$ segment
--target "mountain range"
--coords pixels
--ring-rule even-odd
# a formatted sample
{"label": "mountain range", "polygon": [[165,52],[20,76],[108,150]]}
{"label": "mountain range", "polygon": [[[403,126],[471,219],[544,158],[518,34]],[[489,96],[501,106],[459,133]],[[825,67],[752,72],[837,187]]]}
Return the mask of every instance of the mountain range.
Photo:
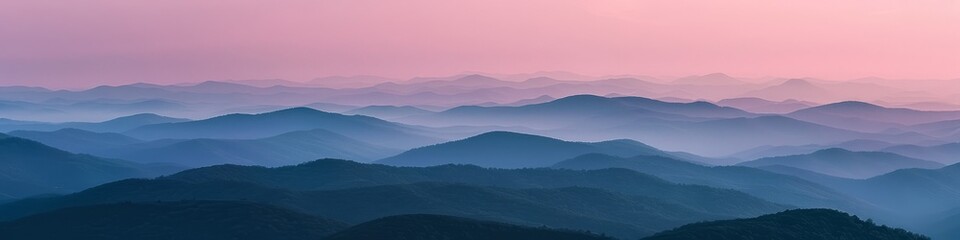
{"label": "mountain range", "polygon": [[316,110],[311,108],[301,107],[260,114],[233,114],[201,120],[175,123],[157,124],[142,126],[123,133],[126,135],[145,140],[168,139],[188,139],[205,138],[228,139],[253,139],[271,137],[294,131],[321,129],[362,141],[390,148],[406,149],[436,143],[440,140],[417,128],[397,124],[366,116],[350,116]]}
{"label": "mountain range", "polygon": [[960,181],[956,157],[960,152],[960,115],[952,83],[921,80],[908,82],[870,78],[851,81],[774,77],[742,78],[720,73],[673,77],[622,75],[593,77],[563,72],[523,74],[468,73],[402,80],[365,75],[329,77],[301,83],[279,79],[232,80],[174,84],[138,83],[67,90],[0,85],[0,234],[15,239],[60,238],[115,239],[307,239],[642,239],[921,239],[925,237],[883,225],[900,227],[940,239],[960,237]]}
{"label": "mountain range", "polygon": [[620,156],[653,155],[664,155],[671,156],[671,154],[632,140],[616,140],[592,143],[578,142],[570,142],[541,136],[509,132],[490,132],[460,140],[413,149],[395,156],[377,161],[378,163],[401,166],[431,166],[447,164],[467,164],[485,167],[507,168],[546,167],[566,159],[589,153],[602,153]]}
{"label": "mountain range", "polygon": [[553,168],[590,170],[613,168],[624,168],[659,177],[669,181],[684,184],[694,184],[741,191],[764,199],[773,202],[801,207],[826,207],[861,213],[879,212],[868,204],[831,188],[790,175],[784,175],[753,168],[736,166],[705,166],[661,156],[638,156],[627,158],[618,157],[600,154],[587,154],[554,164]]}
{"label": "mountain range", "polygon": [[34,141],[0,134],[0,187],[0,199],[14,199],[28,197],[35,195],[57,193],[69,193],[112,181],[128,178],[141,177],[153,177],[174,172],[183,168],[169,165],[145,165],[114,159],[108,159],[87,155],[75,154],[47,146]]}
{"label": "mountain range", "polygon": [[902,169],[914,168],[933,169],[945,166],[936,162],[912,158],[892,153],[882,152],[855,152],[838,148],[832,148],[817,151],[809,154],[763,158],[738,164],[738,165],[755,167],[775,165],[780,165],[802,169],[838,177],[862,179],[876,176]]}
{"label": "mountain range", "polygon": [[[103,185],[79,193],[58,197],[21,200],[0,206],[0,217],[11,219],[66,207],[127,201],[226,200],[246,200],[300,210],[306,213],[349,223],[358,223],[392,215],[416,213],[428,213],[460,216],[534,226],[545,225],[561,228],[601,232],[622,237],[637,237],[684,224],[701,220],[753,216],[785,209],[782,205],[770,203],[739,192],[699,186],[673,184],[655,177],[623,169],[583,171],[540,169],[506,170],[450,165],[427,168],[403,168],[355,163],[338,160],[321,160],[295,166],[275,168],[251,167],[225,165],[190,170],[156,180],[126,180]],[[706,205],[705,199],[723,200]]]}

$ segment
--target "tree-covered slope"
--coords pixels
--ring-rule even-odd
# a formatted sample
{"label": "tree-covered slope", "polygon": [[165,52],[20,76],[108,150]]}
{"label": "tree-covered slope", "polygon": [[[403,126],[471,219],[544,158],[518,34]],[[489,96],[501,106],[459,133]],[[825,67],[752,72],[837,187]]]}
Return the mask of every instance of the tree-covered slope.
{"label": "tree-covered slope", "polygon": [[6,240],[32,239],[122,240],[131,239],[175,239],[184,240],[195,239],[199,240],[230,239],[234,240],[253,239],[320,239],[345,228],[346,224],[316,217],[268,205],[245,202],[213,201],[178,201],[174,202],[119,203],[68,208],[39,214],[0,224],[0,234]]}
{"label": "tree-covered slope", "polygon": [[325,239],[328,240],[360,240],[381,239],[404,240],[450,239],[465,240],[487,240],[491,239],[506,240],[603,240],[612,238],[581,232],[551,229],[542,227],[536,228],[450,216],[423,214],[413,214],[387,217],[357,225]]}
{"label": "tree-covered slope", "polygon": [[878,225],[838,211],[826,209],[799,209],[747,219],[726,220],[691,224],[675,229],[659,233],[643,239],[648,240],[699,240],[703,239],[720,240],[834,240],[920,240],[929,238],[903,230]]}

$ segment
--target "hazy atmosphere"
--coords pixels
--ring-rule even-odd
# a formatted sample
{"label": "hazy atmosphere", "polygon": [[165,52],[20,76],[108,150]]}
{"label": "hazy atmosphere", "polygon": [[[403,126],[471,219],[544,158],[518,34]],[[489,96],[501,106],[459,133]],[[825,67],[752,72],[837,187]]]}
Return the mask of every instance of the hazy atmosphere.
{"label": "hazy atmosphere", "polygon": [[635,240],[767,239],[772,240],[960,240],[960,2],[951,0],[801,1],[454,0],[440,1],[321,0],[237,1],[5,0],[0,2],[0,234],[3,240],[71,239],[244,240],[248,239],[397,240]]}
{"label": "hazy atmosphere", "polygon": [[60,1],[10,0],[0,3],[0,37],[0,82],[10,85],[33,85],[57,88],[140,82],[172,83],[235,79],[281,79],[304,81],[323,76],[373,75],[401,79],[423,76],[451,75],[469,71],[496,73],[526,73],[542,71],[567,71],[593,76],[636,74],[658,76],[687,76],[719,72],[746,77],[810,77],[839,80],[873,77],[900,79],[960,79],[960,3],[951,0],[805,1],[764,1],[760,0],[710,1],[625,0],[437,1],[424,0],[404,1],[308,1],[292,0],[270,1],[125,1],[103,0]]}

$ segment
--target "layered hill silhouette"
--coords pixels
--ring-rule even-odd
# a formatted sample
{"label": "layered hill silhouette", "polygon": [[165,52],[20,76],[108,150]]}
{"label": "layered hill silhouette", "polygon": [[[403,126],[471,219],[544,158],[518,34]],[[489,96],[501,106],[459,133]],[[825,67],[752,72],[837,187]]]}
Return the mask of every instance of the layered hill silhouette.
{"label": "layered hill silhouette", "polygon": [[[811,144],[805,145],[763,146],[740,152],[729,156],[733,158],[752,160],[767,157],[771,157],[795,155],[800,155],[812,153],[820,150],[834,148],[840,148],[852,151],[865,152],[875,151],[890,152],[883,149],[899,145],[883,141],[873,140],[858,139],[832,144]],[[927,159],[922,157],[919,159]]]}
{"label": "layered hill silhouette", "polygon": [[325,130],[319,129],[290,132],[266,138],[244,140],[232,139],[202,139],[144,141],[116,133],[97,133],[76,129],[63,129],[51,132],[31,131],[13,131],[8,134],[33,140],[72,152],[122,159],[142,163],[170,163],[183,166],[196,167],[224,164],[275,166],[291,165],[322,158],[332,158],[353,159],[359,161],[372,161],[399,153],[402,151],[363,142]]}
{"label": "layered hill silhouette", "polygon": [[[132,179],[108,184],[78,193],[60,197],[23,200],[0,206],[0,214],[5,218],[16,218],[67,207],[128,201],[141,202],[189,200],[242,200],[268,204],[353,224],[393,215],[424,213],[460,216],[532,226],[549,226],[568,229],[587,230],[623,237],[638,237],[692,222],[730,218],[734,216],[705,213],[682,206],[650,198],[620,194],[597,189],[573,187],[553,189],[516,189],[455,184],[427,183],[365,187],[336,190],[310,191],[297,191],[269,188],[249,183],[222,181],[195,183],[171,180],[138,180]],[[775,207],[765,211],[777,211],[785,208]],[[750,216],[743,213],[737,215]]]}
{"label": "layered hill silhouette", "polygon": [[960,207],[960,172],[960,166],[955,164],[938,169],[902,169],[878,176],[860,180],[836,177],[805,170],[777,165],[761,167],[766,170],[795,176],[827,186],[891,212],[913,217],[945,212]]}
{"label": "layered hill silhouette", "polygon": [[[867,133],[822,125],[776,115],[768,116],[753,114],[735,108],[723,107],[704,102],[682,103],[673,103],[635,97],[603,97],[591,95],[575,95],[545,103],[512,107],[508,106],[490,107],[464,106],[433,114],[397,119],[401,122],[434,126],[505,126],[532,129],[534,133],[554,136],[566,139],[594,141],[598,139],[633,139],[662,148],[712,156],[722,156],[761,146],[772,145],[792,145],[827,144],[860,139],[904,142],[909,143],[935,140],[935,138],[921,134],[897,133]],[[730,164],[730,162],[716,162],[713,164]]]}
{"label": "layered hill silhouette", "polygon": [[445,166],[426,168],[403,168],[355,163],[338,160],[322,160],[291,167],[271,168],[223,165],[192,170],[155,180],[128,180],[107,184],[78,193],[59,197],[21,200],[0,206],[0,218],[11,219],[66,207],[123,201],[169,201],[189,199],[246,200],[271,204],[350,223],[359,223],[392,215],[426,213],[450,215],[505,222],[530,226],[546,226],[595,232],[634,238],[687,223],[703,220],[753,216],[783,210],[786,206],[771,203],[739,192],[699,186],[673,184],[651,176],[623,169],[584,171],[539,169],[511,170],[486,169],[473,166]]}
{"label": "layered hill silhouette", "polygon": [[292,165],[322,158],[332,158],[353,159],[359,161],[371,161],[399,153],[400,150],[374,145],[321,129],[290,132],[266,138],[245,140],[225,139],[161,140],[102,150],[94,153],[100,155],[147,163],[158,163],[167,162],[185,166],[197,167],[221,164],[230,164],[272,166]]}
{"label": "layered hill silhouette", "polygon": [[380,239],[409,240],[439,239],[478,240],[496,239],[509,240],[599,240],[612,238],[581,232],[557,230],[541,227],[537,228],[520,226],[488,221],[480,221],[466,218],[449,216],[424,214],[412,214],[387,217],[360,224],[330,236],[325,240],[357,240]]}
{"label": "layered hill silhouette", "polygon": [[704,166],[661,156],[640,156],[625,158],[599,154],[588,154],[554,164],[553,168],[592,170],[590,169],[624,168],[656,176],[676,183],[704,185],[718,188],[738,190],[764,199],[769,201],[801,207],[826,207],[866,213],[877,210],[871,208],[866,203],[825,186],[789,175],[779,174],[749,167],[731,166],[720,166],[716,167]]}
{"label": "layered hill silhouette", "polygon": [[675,84],[696,85],[736,85],[745,84],[745,83],[737,79],[723,73],[712,73],[707,75],[697,76],[691,76],[679,78],[671,82]]}
{"label": "layered hill silhouette", "polygon": [[430,114],[435,112],[411,106],[395,106],[379,105],[377,106],[370,106],[354,109],[344,112],[344,114],[361,115],[365,115],[387,120],[400,118]]}
{"label": "layered hill silhouette", "polygon": [[954,164],[960,162],[960,143],[949,143],[946,144],[931,146],[903,145],[893,146],[882,149],[882,151],[889,152],[911,157],[936,161],[945,164]]}
{"label": "layered hill silhouette", "polygon": [[464,139],[410,150],[398,155],[377,161],[377,163],[400,166],[431,166],[447,164],[467,164],[485,167],[510,168],[539,167],[547,167],[565,159],[588,153],[601,153],[619,156],[652,155],[662,155],[671,156],[671,154],[632,140],[616,140],[592,143],[578,142],[571,142],[540,136],[510,132],[496,131],[482,134]]}
{"label": "layered hill silhouette", "polygon": [[[587,171],[552,169],[491,169],[465,165],[448,165],[420,168],[397,167],[375,164],[364,164],[343,160],[325,159],[293,166],[270,168],[226,165],[186,170],[168,178],[194,182],[199,181],[237,181],[252,182],[260,185],[287,189],[306,190],[332,189],[426,182],[440,182],[515,188],[545,188],[582,187],[596,188],[609,191],[668,200],[691,208],[713,213],[734,215],[756,213],[755,206],[764,209],[776,205],[739,192],[692,185],[680,185],[668,182],[653,176],[623,169],[610,169]],[[707,204],[701,200],[710,198],[730,200],[721,204],[715,202]]]}
{"label": "layered hill silhouette", "polygon": [[119,203],[96,205],[62,209],[23,218],[10,222],[0,223],[0,233],[7,239],[13,240],[22,239],[98,239],[242,239],[321,239],[346,228],[346,224],[267,205],[247,202],[207,201],[175,201],[173,202]]}
{"label": "layered hill silhouette", "polygon": [[33,131],[54,131],[62,129],[78,129],[95,132],[124,132],[142,126],[154,124],[182,122],[189,121],[189,119],[175,118],[149,113],[142,113],[133,115],[121,117],[101,122],[78,122],[56,123],[30,122],[8,123],[0,124],[0,131],[28,130]]}
{"label": "layered hill silhouette", "polygon": [[809,101],[821,101],[835,98],[835,93],[806,79],[788,79],[779,84],[747,92],[741,95],[745,97],[754,97],[777,101],[782,101],[792,99],[803,99]]}
{"label": "layered hill silhouette", "polygon": [[750,118],[734,118],[694,122],[665,122],[639,121],[631,124],[595,130],[611,134],[625,135],[632,139],[640,139],[646,143],[660,147],[713,155],[727,155],[761,146],[774,145],[791,145],[824,144],[861,139],[872,139],[883,140],[887,139],[910,140],[910,137],[874,134],[869,134],[825,126],[781,116],[763,116]]}
{"label": "layered hill silhouette", "polygon": [[950,120],[928,123],[913,125],[906,128],[906,129],[920,133],[932,136],[943,137],[949,139],[953,141],[960,141],[960,118],[955,120]]}
{"label": "layered hill silhouette", "polygon": [[[640,118],[682,119],[702,118],[737,117],[753,116],[753,114],[738,109],[722,107],[706,102],[682,103],[665,102],[641,97],[616,97],[610,98],[592,95],[576,95],[558,99],[545,103],[511,107],[489,107],[467,106],[459,107],[434,114],[403,119],[404,121],[434,125],[490,125],[513,126],[536,123],[542,128],[548,128],[559,127],[592,119],[596,121],[611,121],[626,122]],[[621,120],[611,119],[615,114]]]}
{"label": "layered hill silhouette", "polygon": [[960,190],[960,166],[955,164],[939,169],[904,169],[868,179],[851,185],[837,187],[861,196],[869,201],[879,205],[905,212],[921,213],[928,212],[937,212],[960,207]]}
{"label": "layered hill silhouette", "polygon": [[723,106],[732,107],[756,113],[772,113],[781,114],[788,113],[814,106],[815,103],[800,101],[796,100],[772,101],[760,98],[745,97],[747,98],[736,98],[724,99],[716,102],[718,105]]}
{"label": "layered hill silhouette", "polygon": [[127,135],[145,140],[162,139],[186,139],[205,138],[228,139],[251,139],[271,137],[289,132],[318,129],[322,129],[366,142],[392,148],[404,149],[436,143],[441,140],[428,135],[424,132],[414,128],[385,121],[376,118],[364,116],[348,116],[334,113],[330,113],[304,107],[300,107],[260,114],[233,114],[202,120],[177,123],[158,124],[143,126],[124,133]]}
{"label": "layered hill silhouette", "polygon": [[143,177],[153,177],[179,170],[179,167],[159,165],[145,165],[114,159],[108,159],[85,155],[75,154],[44,145],[37,142],[21,138],[0,135],[0,199],[21,198],[39,194],[58,193],[67,193],[81,190],[101,184],[126,178]]}
{"label": "layered hill silhouette", "polygon": [[810,239],[837,240],[925,240],[930,238],[921,235],[912,233],[905,230],[876,225],[870,220],[864,221],[857,217],[838,211],[826,209],[798,209],[748,219],[726,220],[691,224],[673,230],[662,232],[650,237],[644,238],[646,240],[688,240],[711,239],[758,239],[781,240],[806,240]]}
{"label": "layered hill silhouette", "polygon": [[41,131],[26,131],[22,130],[14,131],[7,133],[10,135],[32,140],[57,148],[76,153],[81,153],[94,154],[105,150],[123,147],[143,142],[143,140],[136,139],[128,136],[117,133],[100,133],[84,130],[72,128],[67,128],[59,130],[47,132]]}
{"label": "layered hill silhouette", "polygon": [[763,166],[780,165],[798,168],[839,177],[860,179],[872,177],[902,169],[913,168],[933,169],[943,167],[941,163],[907,157],[897,154],[882,152],[856,152],[838,148],[830,148],[808,154],[763,158],[738,164],[742,166],[759,167]]}
{"label": "layered hill silhouette", "polygon": [[959,209],[952,209],[941,214],[937,217],[924,219],[925,223],[921,228],[924,233],[934,239],[955,239],[960,238],[960,214]]}
{"label": "layered hill silhouette", "polygon": [[868,103],[855,101],[846,101],[799,110],[786,115],[790,117],[810,122],[852,130],[870,132],[879,132],[891,129],[906,128],[907,125],[912,125],[949,120],[960,119],[960,112],[955,112],[921,111],[903,108],[888,108]]}

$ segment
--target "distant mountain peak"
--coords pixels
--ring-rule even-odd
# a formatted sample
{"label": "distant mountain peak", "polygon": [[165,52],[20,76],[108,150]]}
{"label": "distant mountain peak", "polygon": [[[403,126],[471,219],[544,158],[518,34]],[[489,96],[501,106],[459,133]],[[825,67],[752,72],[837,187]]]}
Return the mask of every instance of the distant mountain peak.
{"label": "distant mountain peak", "polygon": [[611,99],[607,97],[588,94],[579,94],[577,95],[573,95],[557,99],[556,101],[577,101],[588,100],[592,100]]}
{"label": "distant mountain peak", "polygon": [[522,82],[526,82],[529,83],[544,82],[551,82],[556,81],[558,80],[549,77],[539,76],[541,77],[536,77],[527,79]]}
{"label": "distant mountain peak", "polygon": [[302,106],[300,107],[295,107],[284,109],[279,110],[271,112],[263,113],[261,114],[305,114],[324,113],[328,113],[323,111],[308,107],[304,107]]}
{"label": "distant mountain peak", "polygon": [[475,136],[464,139],[465,140],[475,140],[496,139],[501,140],[522,138],[523,139],[530,139],[537,138],[535,139],[555,140],[559,141],[561,140],[554,139],[547,137],[530,134],[521,133],[506,131],[489,131],[491,132],[486,132]]}
{"label": "distant mountain peak", "polygon": [[731,85],[743,83],[741,81],[735,78],[730,76],[723,73],[711,73],[705,75],[695,76],[691,76],[680,78],[675,80],[674,83],[679,84],[709,85]]}
{"label": "distant mountain peak", "polygon": [[839,148],[836,147],[832,148],[828,148],[819,150],[811,154],[847,154],[854,153],[854,152],[843,148]]}
{"label": "distant mountain peak", "polygon": [[823,105],[813,108],[820,109],[835,109],[839,110],[844,109],[884,109],[884,107],[877,105],[865,102],[857,101],[845,101]]}
{"label": "distant mountain peak", "polygon": [[476,82],[480,81],[493,82],[498,82],[502,80],[479,74],[471,74],[459,78],[454,81],[463,81]]}
{"label": "distant mountain peak", "polygon": [[712,73],[704,75],[701,76],[703,77],[718,78],[733,79],[735,79],[734,78],[724,73],[718,72],[716,73]]}
{"label": "distant mountain peak", "polygon": [[142,113],[138,114],[115,118],[102,123],[118,123],[118,124],[134,122],[141,123],[166,123],[179,122],[190,121],[190,119],[178,118],[169,117],[152,113]]}
{"label": "distant mountain peak", "polygon": [[784,86],[808,86],[813,87],[814,85],[808,81],[804,79],[790,79],[779,85]]}
{"label": "distant mountain peak", "polygon": [[255,87],[243,84],[230,82],[220,81],[211,80],[209,81],[205,81],[192,85],[195,87],[237,87],[235,86],[248,87],[255,88]]}

